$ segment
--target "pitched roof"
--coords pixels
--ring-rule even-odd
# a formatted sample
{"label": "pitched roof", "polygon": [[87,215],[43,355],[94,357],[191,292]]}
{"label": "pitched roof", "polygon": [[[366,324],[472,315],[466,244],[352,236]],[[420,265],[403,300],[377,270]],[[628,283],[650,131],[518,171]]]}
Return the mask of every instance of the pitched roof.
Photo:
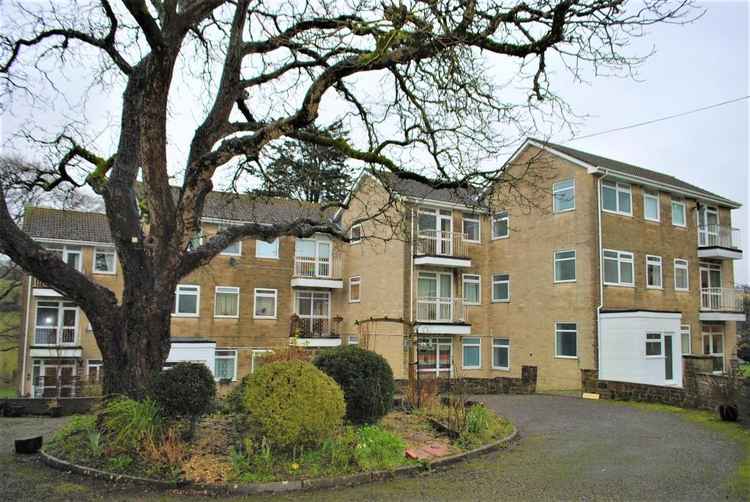
{"label": "pitched roof", "polygon": [[565,146],[534,138],[528,138],[529,141],[538,143],[569,156],[594,167],[599,167],[626,175],[633,176],[673,187],[679,190],[684,190],[713,199],[731,206],[739,207],[740,204],[724,197],[708,191],[667,174],[593,154]]}
{"label": "pitched roof", "polygon": [[438,189],[434,188],[428,184],[416,180],[403,178],[394,173],[379,173],[376,176],[388,189],[403,196],[410,197],[421,200],[443,202],[468,206],[472,207],[476,207],[480,205],[480,191],[472,187],[442,188]]}
{"label": "pitched roof", "polygon": [[104,243],[113,243],[107,218],[105,214],[99,213],[56,209],[40,207],[26,207],[23,222],[23,230],[32,237],[37,238]]}
{"label": "pitched roof", "polygon": [[[203,218],[241,222],[253,222],[271,224],[291,222],[298,219],[307,218],[315,222],[320,222],[332,216],[333,209],[322,210],[318,204],[287,199],[267,197],[255,197],[248,195],[223,192],[212,192],[207,196],[204,207]],[[23,224],[24,231],[35,238],[104,243],[113,243],[106,215],[101,213],[57,209],[41,207],[28,207],[25,212]]]}

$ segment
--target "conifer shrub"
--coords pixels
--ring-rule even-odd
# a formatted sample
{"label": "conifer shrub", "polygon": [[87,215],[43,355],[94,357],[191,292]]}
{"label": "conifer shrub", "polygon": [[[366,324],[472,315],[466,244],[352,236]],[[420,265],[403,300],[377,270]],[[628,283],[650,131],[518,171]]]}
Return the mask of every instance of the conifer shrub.
{"label": "conifer shrub", "polygon": [[165,416],[174,417],[189,417],[194,421],[198,417],[209,412],[212,407],[216,394],[216,385],[213,375],[206,365],[199,363],[180,362],[169,369],[161,372],[155,379],[151,389],[151,395],[161,408]]}
{"label": "conifer shrub", "polygon": [[342,423],[345,411],[345,403],[343,393],[335,381],[311,364],[297,360],[264,364],[246,380],[244,387],[244,403],[249,416],[249,421],[256,433],[270,443],[271,447],[282,450],[298,450],[302,448],[320,446],[324,441],[337,433]]}
{"label": "conifer shrub", "polygon": [[392,409],[395,387],[392,370],[389,364],[381,355],[354,345],[347,345],[321,352],[313,361],[316,366],[336,381],[342,388],[346,401],[346,418],[354,424],[369,423],[375,423]]}

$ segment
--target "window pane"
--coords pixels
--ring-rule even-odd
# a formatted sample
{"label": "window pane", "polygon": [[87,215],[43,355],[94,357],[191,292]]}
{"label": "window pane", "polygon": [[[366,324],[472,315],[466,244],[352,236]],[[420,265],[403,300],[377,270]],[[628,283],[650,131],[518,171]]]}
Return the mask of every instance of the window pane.
{"label": "window pane", "polygon": [[[574,357],[577,355],[576,340],[576,333],[572,332],[564,331],[565,332],[557,331],[557,343],[558,355],[563,356],[567,356]],[[565,326],[564,324],[559,326]]]}
{"label": "window pane", "polygon": [[463,219],[463,231],[467,240],[478,241],[480,240],[479,229],[479,221],[475,220]]}
{"label": "window pane", "polygon": [[469,367],[480,367],[480,346],[466,346],[466,344],[463,348],[463,362],[464,366]]}
{"label": "window pane", "polygon": [[509,352],[507,347],[503,347],[493,346],[493,366],[501,368],[509,368],[509,360],[508,356]]}
{"label": "window pane", "polygon": [[603,208],[607,210],[613,211],[617,211],[617,193],[615,188],[607,185],[602,185],[602,200]]}
{"label": "window pane", "polygon": [[480,288],[477,282],[473,282],[464,281],[464,298],[467,303],[480,303]]}
{"label": "window pane", "polygon": [[562,252],[556,253],[555,268],[555,281],[571,281],[576,279],[576,270],[575,254],[572,250],[568,252]]}
{"label": "window pane", "polygon": [[612,283],[619,283],[618,266],[618,261],[610,259],[604,259],[604,278],[605,282]]}
{"label": "window pane", "polygon": [[651,196],[646,196],[644,200],[644,211],[646,219],[659,220],[658,205],[658,199]]}
{"label": "window pane", "polygon": [[686,268],[679,268],[675,267],[675,287],[681,289],[688,289],[688,276]]}
{"label": "window pane", "polygon": [[626,262],[620,262],[620,270],[621,282],[625,284],[633,284],[633,264]]}
{"label": "window pane", "polygon": [[231,244],[224,249],[223,253],[228,254],[240,254],[240,245],[241,245],[239,241],[238,241]]}
{"label": "window pane", "polygon": [[674,225],[678,225],[682,226],[685,225],[684,206],[680,203],[672,202],[672,222]]}
{"label": "window pane", "polygon": [[[275,301],[274,297],[270,296],[256,296],[255,305],[255,316],[261,316],[270,317],[275,316]],[[310,300],[302,300],[300,303],[304,302],[309,312],[310,306]]]}
{"label": "window pane", "polygon": [[661,355],[661,343],[649,342],[646,345],[646,355],[649,356],[656,356]]}
{"label": "window pane", "polygon": [[425,231],[436,230],[437,218],[435,214],[425,213],[420,211],[418,217],[418,229],[421,231]]}
{"label": "window pane", "polygon": [[238,309],[237,305],[238,293],[225,291],[217,291],[216,298],[215,314],[222,316],[238,316]]}
{"label": "window pane", "polygon": [[278,258],[278,245],[279,243],[278,238],[273,241],[269,243],[261,240],[256,240],[256,257],[269,258]]}
{"label": "window pane", "polygon": [[619,211],[625,213],[631,213],[631,206],[630,193],[625,191],[618,191],[619,203]]}
{"label": "window pane", "polygon": [[575,204],[575,199],[574,180],[567,180],[553,184],[553,194],[554,211],[558,212],[573,209]]}
{"label": "window pane", "polygon": [[189,314],[197,314],[197,295],[182,293],[178,295],[178,313]]}
{"label": "window pane", "polygon": [[114,253],[107,252],[97,251],[95,255],[95,262],[94,266],[96,271],[103,272],[110,272],[114,271]]}
{"label": "window pane", "polygon": [[683,332],[681,335],[682,353],[685,354],[690,354],[691,352],[690,347],[691,343],[690,338],[690,333],[688,332]]}
{"label": "window pane", "polygon": [[356,242],[360,240],[361,240],[361,234],[362,230],[360,225],[353,225],[351,229],[351,233],[350,238],[351,242]]}
{"label": "window pane", "polygon": [[218,379],[234,379],[235,356],[229,357],[223,356],[225,357],[217,357],[215,360],[215,377]]}
{"label": "window pane", "polygon": [[494,299],[499,300],[507,300],[509,295],[508,286],[508,282],[503,282],[501,283],[496,283],[493,285]]}

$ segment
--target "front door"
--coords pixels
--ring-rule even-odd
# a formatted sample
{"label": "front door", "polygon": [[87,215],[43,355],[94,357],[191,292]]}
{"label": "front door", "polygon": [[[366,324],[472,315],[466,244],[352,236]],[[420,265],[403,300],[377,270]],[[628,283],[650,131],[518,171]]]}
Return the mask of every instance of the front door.
{"label": "front door", "polygon": [[441,210],[439,215],[440,227],[440,231],[437,244],[438,246],[437,254],[440,255],[452,256],[452,218],[451,211]]}
{"label": "front door", "polygon": [[71,397],[75,395],[75,383],[76,371],[75,362],[70,360],[35,360],[33,364],[33,375],[34,397],[54,398],[65,397]]}

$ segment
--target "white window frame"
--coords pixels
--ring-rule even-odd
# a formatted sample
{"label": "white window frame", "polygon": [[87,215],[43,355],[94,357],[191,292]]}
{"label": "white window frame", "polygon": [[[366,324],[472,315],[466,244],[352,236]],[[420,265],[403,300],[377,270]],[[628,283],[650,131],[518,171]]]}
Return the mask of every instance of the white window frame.
{"label": "white window frame", "polygon": [[102,383],[102,376],[103,360],[89,359],[86,362],[86,370],[85,375],[87,384],[91,384],[90,379],[91,375],[90,373],[92,369],[97,369],[97,383]]}
{"label": "white window frame", "polygon": [[[650,359],[665,359],[664,335],[660,332],[648,332],[644,334],[644,354],[645,358]],[[656,344],[659,343],[659,354],[651,355],[648,354],[647,347],[650,344]],[[658,335],[660,339],[649,339],[649,335]]]}
{"label": "white window frame", "polygon": [[[222,286],[215,286],[214,305],[214,318],[234,319],[239,318],[240,308],[240,287]],[[220,292],[223,293],[236,293],[236,315],[220,315],[216,313],[217,297]]]}
{"label": "white window frame", "polygon": [[[602,211],[607,213],[628,216],[632,217],[633,213],[632,188],[630,184],[618,182],[602,182],[602,193],[599,194],[602,199]],[[615,190],[616,200],[616,209],[614,210],[604,208],[604,201],[603,192],[606,187]],[[624,211],[620,208],[620,193],[628,193],[630,211]]]}
{"label": "white window frame", "polygon": [[[576,209],[576,190],[575,178],[568,178],[554,183],[552,191],[553,199],[553,212],[557,214],[562,213],[573,211]],[[557,205],[558,201],[556,194],[568,191],[572,189],[572,197],[573,207],[565,209],[558,209]],[[568,182],[573,182],[571,187],[560,188],[559,185]]]}
{"label": "white window frame", "polygon": [[[492,240],[506,239],[509,238],[510,232],[510,222],[509,224],[510,217],[508,211],[504,210],[505,211],[499,211],[493,214],[491,221],[491,226]],[[503,221],[503,219],[506,223],[506,233],[503,235],[495,235],[495,223],[498,221]]]}
{"label": "white window frame", "polygon": [[74,254],[78,254],[78,267],[76,268],[79,272],[83,272],[83,249],[79,246],[70,246],[54,244],[45,245],[45,249],[50,252],[60,253],[59,257],[67,264],[69,255]]}
{"label": "white window frame", "polygon": [[[280,256],[280,240],[277,236],[272,242],[268,242],[260,240],[256,240],[255,253],[255,257],[261,259],[271,259],[278,260]],[[263,256],[259,255],[259,248],[258,244],[261,242],[268,245],[275,244],[275,256]]]}
{"label": "white window frame", "polygon": [[[350,240],[350,244],[354,245],[355,244],[359,244],[362,240],[363,235],[363,231],[362,224],[360,223],[356,223],[351,226],[349,233]],[[354,230],[356,227],[359,231],[359,235],[357,239],[355,241],[354,236]]]}
{"label": "white window frame", "polygon": [[[92,255],[92,273],[100,275],[115,275],[117,270],[117,255],[116,251],[114,247],[104,247],[98,246],[94,247]],[[111,271],[105,271],[97,270],[96,267],[97,262],[96,260],[97,254],[112,254],[113,256],[112,264],[113,264]]]}
{"label": "white window frame", "polygon": [[359,336],[357,335],[348,335],[347,338],[347,345],[359,345]]}
{"label": "white window frame", "polygon": [[[360,303],[361,301],[362,285],[361,276],[352,276],[349,280],[349,303]],[[353,299],[352,294],[352,287],[356,284],[359,288],[358,298]]]}
{"label": "white window frame", "polygon": [[[461,342],[462,369],[482,369],[482,338],[478,336],[468,336],[466,337],[462,337]],[[465,360],[465,354],[464,350],[466,347],[477,348],[479,352],[479,361],[478,365],[466,365]],[[466,344],[467,340],[477,340],[477,342],[467,343]]]}
{"label": "white window frame", "polygon": [[[610,249],[603,249],[602,252],[603,253],[602,258],[603,263],[607,260],[613,260],[613,258],[604,257],[604,254],[608,252],[613,253],[617,253],[617,258],[618,282],[607,282],[605,273],[602,274],[605,285],[613,286],[634,287],[636,274],[635,266],[634,253],[626,251],[622,251]],[[622,263],[630,263],[632,268],[632,282],[622,282],[622,278],[621,267]]]}
{"label": "white window frame", "polygon": [[[226,251],[226,247],[219,255],[237,257],[242,256],[242,240],[238,240],[230,245],[238,244],[238,249],[237,253],[229,252]],[[217,228],[217,233],[229,228],[230,225],[220,224]]]}
{"label": "white window frame", "polygon": [[[481,305],[482,301],[481,274],[462,274],[462,289],[463,299],[464,305]],[[471,302],[467,301],[466,296],[466,282],[472,283],[477,285],[478,289],[478,302]]]}
{"label": "white window frame", "polygon": [[[49,299],[40,299],[34,307],[34,331],[32,335],[33,345],[46,346],[66,346],[77,345],[79,342],[80,316],[80,309],[73,303],[65,300]],[[64,316],[65,311],[75,311],[75,316],[73,330],[73,341],[69,342],[63,342]],[[53,309],[57,309],[57,324],[53,326],[39,324],[39,308]],[[37,330],[55,328],[55,343],[51,344],[36,343]]]}
{"label": "white window frame", "polygon": [[[646,272],[645,276],[647,289],[663,289],[663,261],[661,256],[651,255],[646,255]],[[655,267],[658,266],[659,270],[659,285],[653,285],[649,284],[649,267]]]}
{"label": "white window frame", "polygon": [[[579,342],[578,331],[578,326],[576,322],[564,321],[556,321],[555,324],[554,339],[555,353],[554,357],[561,359],[578,359],[578,346]],[[565,355],[561,355],[559,352],[558,339],[558,333],[571,333],[571,332],[575,333],[576,339],[576,356]],[[561,329],[559,326],[569,324],[576,326],[574,330],[565,329]]]}
{"label": "white window frame", "polygon": [[[554,283],[572,283],[576,282],[577,278],[577,255],[575,249],[567,249],[565,250],[560,250],[554,251],[553,256],[553,279]],[[558,262],[566,261],[570,261],[572,259],[574,263],[574,278],[572,279],[558,280],[557,275],[557,268]],[[558,258],[558,254],[572,252],[574,256],[571,258]]]}
{"label": "white window frame", "polygon": [[[215,363],[217,359],[233,359],[234,363],[233,368],[234,369],[233,374],[231,381],[237,381],[238,367],[238,351],[235,349],[230,349],[218,348],[215,350],[214,361],[214,368],[217,368]],[[233,355],[218,355],[220,352],[227,353],[231,352]],[[222,380],[215,374],[215,380],[217,381]]]}
{"label": "white window frame", "polygon": [[[689,261],[684,259],[676,258],[675,257],[673,266],[674,270],[673,277],[674,275],[674,287],[675,291],[684,292],[689,291],[689,280],[690,276],[689,271]],[[678,287],[677,280],[677,270],[679,269],[685,271],[686,281],[687,287],[684,288]]]}
{"label": "white window frame", "polygon": [[[681,344],[680,346],[683,354],[692,354],[692,339],[691,326],[688,324],[682,324],[680,331],[680,338]],[[683,337],[687,334],[688,346],[688,352],[684,352],[683,341]]]}
{"label": "white window frame", "polygon": [[[492,303],[506,303],[510,302],[511,298],[511,283],[510,274],[504,273],[494,273],[492,276],[492,284],[491,295]],[[501,283],[507,283],[508,297],[503,299],[497,298],[495,296],[495,284],[499,284]],[[495,279],[500,276],[507,276],[507,279]]]}
{"label": "white window frame", "polygon": [[[275,320],[278,316],[278,290],[271,288],[255,288],[253,298],[253,318],[261,320]],[[274,304],[274,311],[273,315],[257,315],[257,299],[260,297],[269,298],[273,298]]]}
{"label": "white window frame", "polygon": [[[687,205],[685,199],[678,198],[672,197],[670,206],[671,208],[671,217],[672,225],[678,227],[683,228],[687,228]],[[676,205],[680,206],[683,218],[683,224],[675,223],[674,217],[675,211],[674,211]]]}
{"label": "white window frame", "polygon": [[[328,332],[333,333],[331,322],[332,295],[330,291],[310,290],[299,290],[295,292],[294,301],[294,313],[301,319],[309,319],[311,323],[318,319],[326,320],[328,323]],[[303,314],[299,312],[299,301],[300,297],[309,295],[311,302],[311,314]],[[326,295],[327,312],[321,315],[315,313],[314,303],[321,300],[321,295]]]}
{"label": "white window frame", "polygon": [[[492,353],[491,357],[492,361],[492,369],[495,370],[509,371],[511,366],[511,342],[509,338],[499,337],[492,337]],[[506,348],[508,356],[507,358],[508,366],[504,367],[498,365],[495,359],[495,348]],[[504,340],[508,343],[504,344],[500,343],[500,340]]]}
{"label": "white window frame", "polygon": [[[643,213],[645,221],[660,222],[660,216],[661,212],[660,207],[660,199],[659,192],[651,192],[644,190],[643,193]],[[648,217],[647,212],[647,200],[656,200],[656,219]]]}
{"label": "white window frame", "polygon": [[[173,308],[172,317],[198,318],[200,314],[200,291],[201,287],[199,285],[189,284],[178,284],[175,290],[174,306]],[[195,288],[195,295],[192,291],[182,294],[187,294],[192,296],[196,296],[196,313],[185,313],[176,311],[178,310],[180,291],[184,288]]]}
{"label": "white window frame", "polygon": [[[478,216],[468,216],[465,214],[463,214],[462,219],[462,238],[464,242],[474,243],[481,244],[481,218]],[[466,238],[465,223],[467,220],[472,222],[476,222],[478,231],[479,238],[475,240]]]}

